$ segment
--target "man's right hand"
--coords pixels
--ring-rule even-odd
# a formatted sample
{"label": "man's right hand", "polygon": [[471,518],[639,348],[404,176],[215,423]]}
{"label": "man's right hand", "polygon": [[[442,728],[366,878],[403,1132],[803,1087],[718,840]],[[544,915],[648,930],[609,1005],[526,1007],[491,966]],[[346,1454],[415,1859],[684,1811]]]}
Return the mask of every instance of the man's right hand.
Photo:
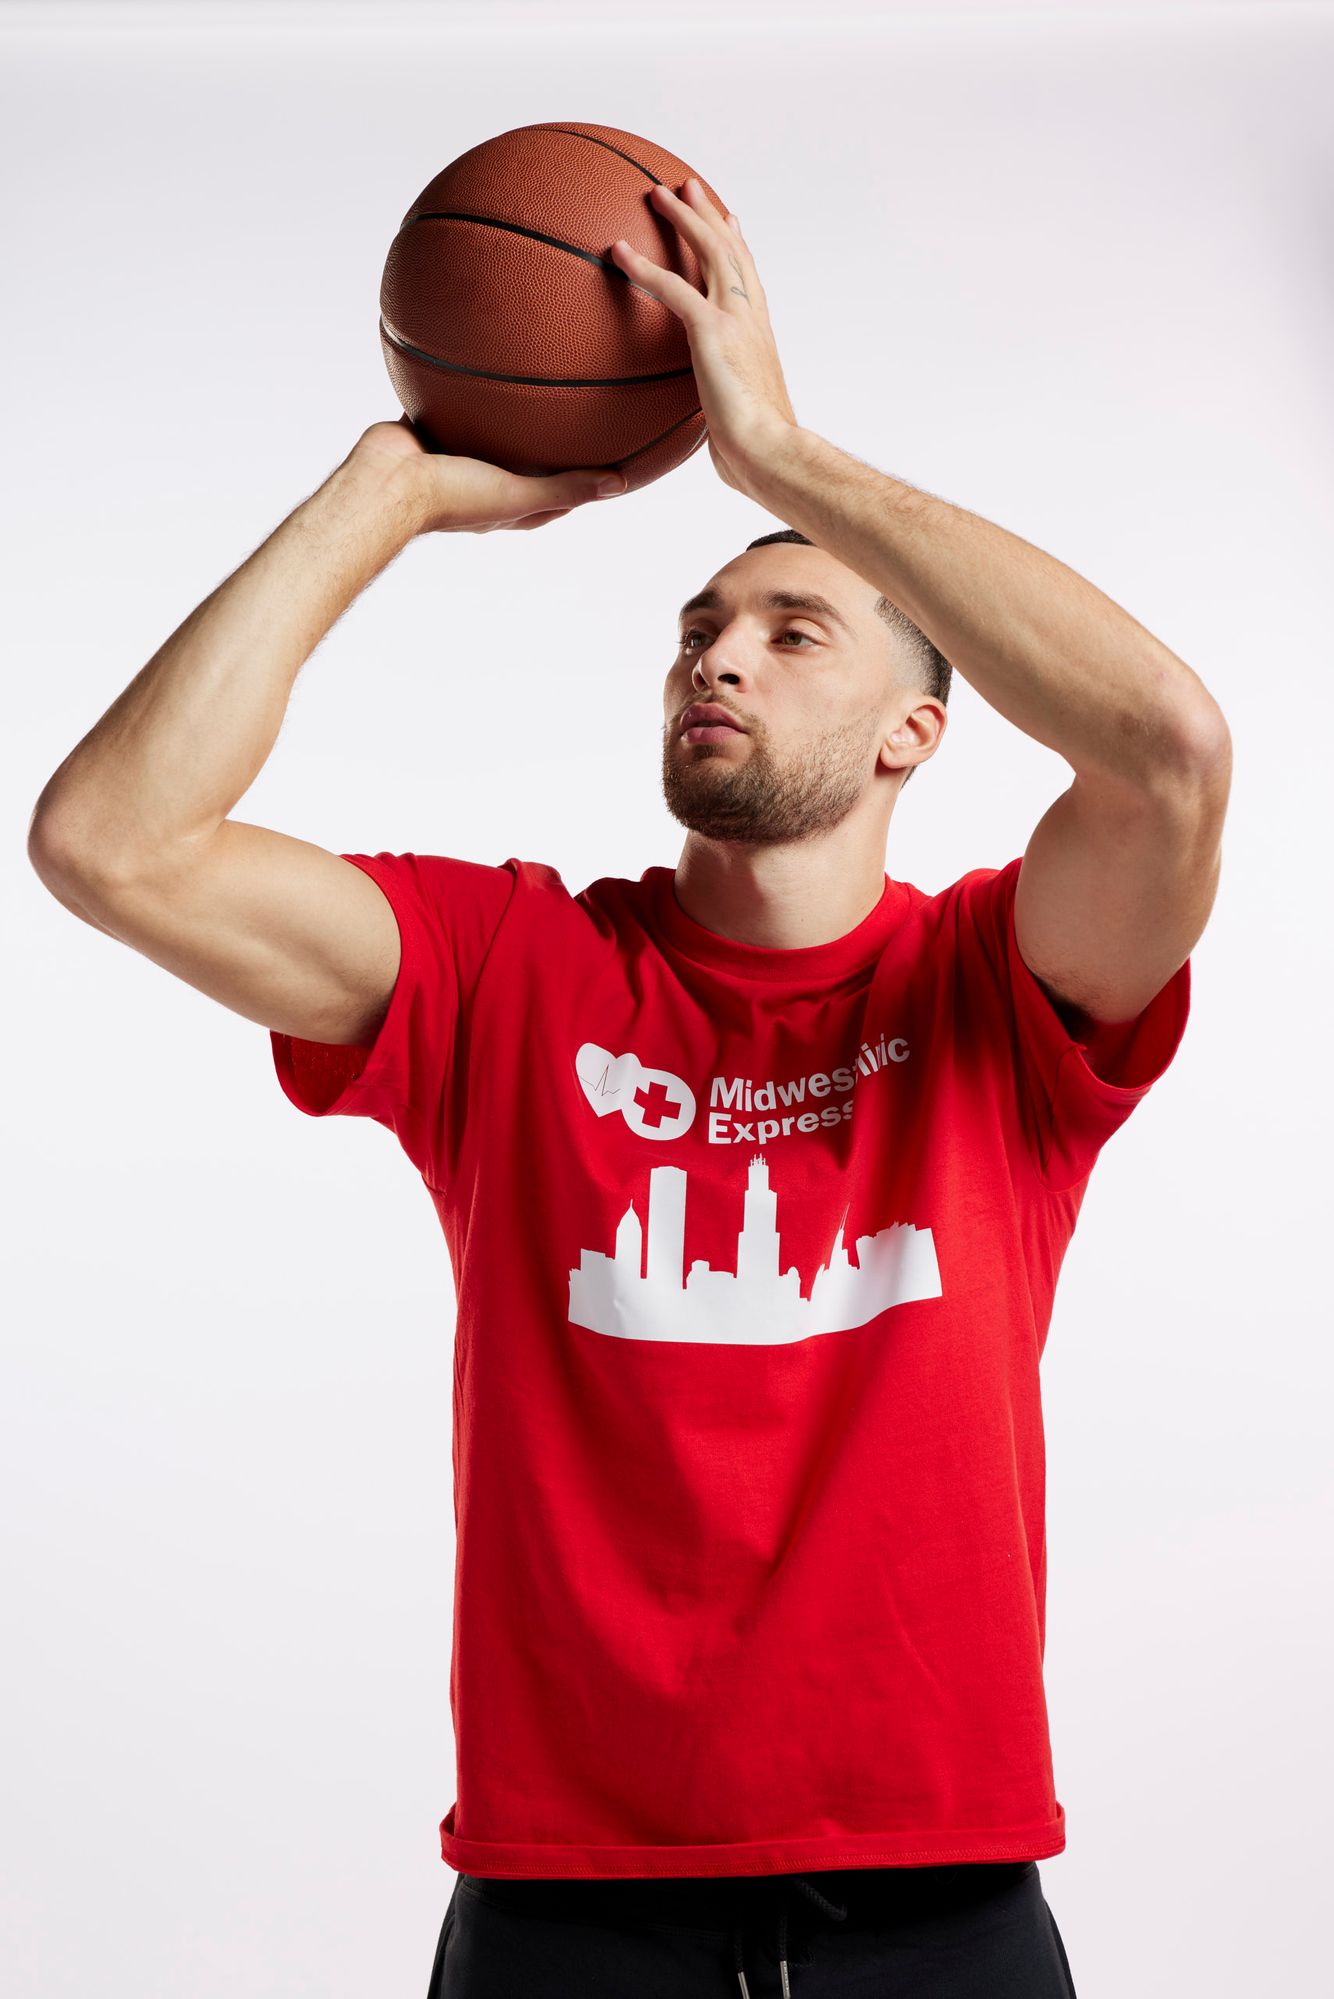
{"label": "man's right hand", "polygon": [[[406,416],[370,425],[354,447],[348,462],[373,464],[403,475],[422,511],[418,533],[461,531],[480,533],[499,529],[539,527],[593,498],[612,497],[626,490],[625,476],[611,467],[573,470],[544,477],[521,476],[479,459],[427,451]],[[616,481],[614,494],[599,494],[598,486],[604,480]]]}

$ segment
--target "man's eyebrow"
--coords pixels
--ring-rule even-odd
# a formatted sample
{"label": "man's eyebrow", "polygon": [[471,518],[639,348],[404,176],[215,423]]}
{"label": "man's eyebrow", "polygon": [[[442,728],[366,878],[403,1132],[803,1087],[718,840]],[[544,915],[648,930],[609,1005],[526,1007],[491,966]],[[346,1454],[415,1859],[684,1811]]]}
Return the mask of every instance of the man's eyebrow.
{"label": "man's eyebrow", "polygon": [[[804,612],[827,619],[852,636],[852,626],[830,601],[819,595],[771,590],[761,594],[758,600],[761,606],[768,609]],[[723,599],[717,590],[710,588],[699,593],[684,604],[678,615],[680,621],[696,611],[723,609]]]}

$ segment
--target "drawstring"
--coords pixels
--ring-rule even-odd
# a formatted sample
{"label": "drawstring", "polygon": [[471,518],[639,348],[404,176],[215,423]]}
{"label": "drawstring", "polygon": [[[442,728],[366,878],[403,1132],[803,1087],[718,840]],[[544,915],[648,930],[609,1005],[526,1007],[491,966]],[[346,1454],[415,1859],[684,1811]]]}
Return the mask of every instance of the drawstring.
{"label": "drawstring", "polygon": [[[799,1889],[836,1921],[845,1920],[848,1910],[829,1900],[806,1877],[798,1876],[778,1877],[779,1901],[778,1958],[783,1999],[790,1999],[791,1989],[787,1956],[787,1923],[788,1917],[787,1894],[789,1887]],[[752,1999],[745,1975],[742,1936],[745,1916],[738,1914],[733,1930],[733,1961],[740,1988],[741,1999]]]}

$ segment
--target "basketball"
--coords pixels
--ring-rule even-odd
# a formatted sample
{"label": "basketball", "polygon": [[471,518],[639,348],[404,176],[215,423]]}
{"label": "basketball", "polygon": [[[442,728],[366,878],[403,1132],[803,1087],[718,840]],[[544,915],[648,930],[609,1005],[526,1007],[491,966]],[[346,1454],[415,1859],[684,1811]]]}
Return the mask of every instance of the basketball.
{"label": "basketball", "polygon": [[388,252],[380,290],[380,341],[393,388],[420,441],[428,450],[478,458],[527,477],[604,465],[624,471],[629,492],[680,466],[706,439],[684,326],[674,313],[627,277],[610,255],[617,238],[703,291],[699,261],[671,223],[652,209],[649,190],[660,181],[677,193],[692,173],[724,219],[727,206],[695,169],[663,148],[632,133],[596,124],[553,123],[518,127],[467,150],[432,179],[408,209]]}

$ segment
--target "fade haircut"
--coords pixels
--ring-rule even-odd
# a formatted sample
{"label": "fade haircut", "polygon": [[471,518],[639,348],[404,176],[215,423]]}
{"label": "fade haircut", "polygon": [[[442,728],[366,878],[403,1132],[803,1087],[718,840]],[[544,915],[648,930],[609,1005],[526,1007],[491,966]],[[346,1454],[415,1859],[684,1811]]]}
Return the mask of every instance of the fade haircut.
{"label": "fade haircut", "polygon": [[[952,676],[951,665],[914,622],[887,598],[882,595],[877,598],[874,611],[903,643],[894,650],[899,656],[906,654],[910,667],[909,682],[947,706]],[[788,528],[759,537],[747,545],[747,550],[780,543],[816,546],[809,538],[795,530]],[[912,777],[917,766],[909,766],[905,772],[904,784]]]}

